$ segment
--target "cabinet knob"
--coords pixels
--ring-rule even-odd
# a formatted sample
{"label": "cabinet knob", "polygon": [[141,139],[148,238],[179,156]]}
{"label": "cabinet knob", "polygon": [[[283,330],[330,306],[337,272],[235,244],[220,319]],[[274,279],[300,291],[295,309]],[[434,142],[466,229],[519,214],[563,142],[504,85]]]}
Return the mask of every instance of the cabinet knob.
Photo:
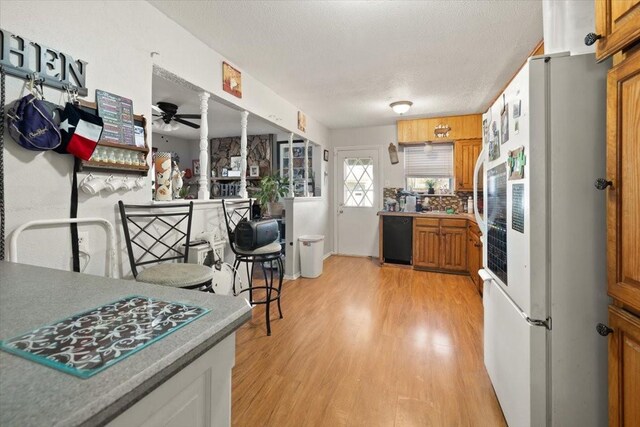
{"label": "cabinet knob", "polygon": [[590,46],[594,44],[597,40],[602,38],[602,35],[593,33],[594,32],[589,32],[585,37],[584,41],[585,45]]}
{"label": "cabinet knob", "polygon": [[598,323],[596,327],[596,330],[600,336],[606,336],[612,333],[613,333],[613,329],[612,329],[606,325],[601,323]]}
{"label": "cabinet knob", "polygon": [[475,243],[474,246],[477,247],[482,247],[482,244],[480,243]]}
{"label": "cabinet knob", "polygon": [[598,178],[595,182],[594,184],[597,189],[599,190],[603,190],[607,188],[608,186],[612,186],[613,184],[613,182],[605,179],[603,178]]}

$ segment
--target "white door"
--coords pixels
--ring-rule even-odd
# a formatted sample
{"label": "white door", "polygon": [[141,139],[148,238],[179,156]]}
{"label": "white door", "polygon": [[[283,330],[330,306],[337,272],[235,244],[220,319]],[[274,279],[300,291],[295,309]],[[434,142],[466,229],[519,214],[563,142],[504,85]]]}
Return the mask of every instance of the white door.
{"label": "white door", "polygon": [[336,215],[337,253],[344,255],[367,256],[378,256],[378,220],[377,213],[379,209],[381,196],[379,162],[379,153],[377,149],[346,149],[337,151],[336,171],[337,209]]}

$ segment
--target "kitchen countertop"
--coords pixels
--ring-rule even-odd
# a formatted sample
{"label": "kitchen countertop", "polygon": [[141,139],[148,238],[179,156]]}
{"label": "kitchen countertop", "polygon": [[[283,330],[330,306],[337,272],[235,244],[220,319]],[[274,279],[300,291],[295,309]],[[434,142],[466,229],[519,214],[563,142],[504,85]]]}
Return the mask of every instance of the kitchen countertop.
{"label": "kitchen countertop", "polygon": [[212,311],[159,341],[87,379],[81,379],[0,350],[0,425],[40,426],[47,425],[101,425],[110,421],[233,332],[251,318],[251,308],[244,299],[123,280],[113,279],[6,262],[0,262],[0,339],[7,339],[41,326],[130,295],[139,295],[200,306]]}
{"label": "kitchen countertop", "polygon": [[464,213],[448,214],[445,212],[402,212],[380,211],[377,214],[380,216],[407,216],[412,217],[439,218],[443,218],[464,219],[472,221],[476,224],[476,219],[474,214]]}

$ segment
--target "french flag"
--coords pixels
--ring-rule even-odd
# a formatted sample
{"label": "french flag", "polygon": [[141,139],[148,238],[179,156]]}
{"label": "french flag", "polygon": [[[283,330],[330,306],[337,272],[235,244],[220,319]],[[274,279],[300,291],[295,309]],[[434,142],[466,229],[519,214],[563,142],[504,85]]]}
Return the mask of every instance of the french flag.
{"label": "french flag", "polygon": [[103,121],[100,117],[82,110],[71,103],[67,103],[61,114],[60,130],[62,138],[62,143],[54,150],[61,153],[69,153],[83,160],[89,160],[93,153],[101,136],[103,129]]}

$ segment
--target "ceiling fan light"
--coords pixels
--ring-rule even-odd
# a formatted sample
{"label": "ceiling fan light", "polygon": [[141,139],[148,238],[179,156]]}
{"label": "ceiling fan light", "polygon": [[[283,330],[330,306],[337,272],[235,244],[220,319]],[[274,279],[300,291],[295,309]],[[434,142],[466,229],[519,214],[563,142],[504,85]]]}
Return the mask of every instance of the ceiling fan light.
{"label": "ceiling fan light", "polygon": [[394,102],[389,105],[393,110],[396,114],[402,115],[407,112],[408,112],[411,107],[413,103],[410,101],[396,101],[398,102]]}

